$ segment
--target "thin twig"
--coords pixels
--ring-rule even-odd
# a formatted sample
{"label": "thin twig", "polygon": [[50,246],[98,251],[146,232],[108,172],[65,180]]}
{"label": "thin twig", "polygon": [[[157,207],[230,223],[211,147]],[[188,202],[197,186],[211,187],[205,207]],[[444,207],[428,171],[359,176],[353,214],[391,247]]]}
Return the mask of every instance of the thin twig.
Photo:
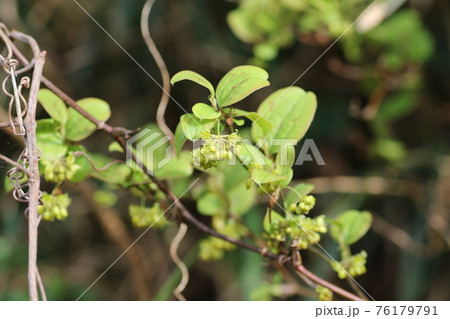
{"label": "thin twig", "polygon": [[29,167],[28,179],[29,189],[28,220],[29,244],[28,249],[29,253],[28,258],[28,275],[30,300],[38,300],[36,270],[37,266],[38,210],[40,191],[40,182],[38,162],[39,158],[39,153],[36,142],[36,113],[37,97],[41,81],[43,66],[45,62],[46,51],[36,55],[39,50],[35,41],[30,36],[27,41],[32,48],[36,58],[36,63],[34,68],[28,103],[28,111],[24,120],[24,124],[26,129],[26,134],[25,142],[28,155]]}
{"label": "thin twig", "polygon": [[0,160],[2,160],[11,165],[17,168],[18,169],[26,175],[30,174],[29,173],[29,171],[24,167],[18,163],[1,154],[0,155]]}
{"label": "thin twig", "polygon": [[342,296],[350,300],[359,301],[364,301],[367,299],[363,299],[341,288],[336,286],[325,280],[319,277],[311,272],[302,265],[299,265],[295,267],[296,270],[310,279],[320,285],[325,287]]}
{"label": "thin twig", "polygon": [[37,266],[36,268],[36,276],[38,285],[42,300],[45,301],[47,301],[47,298],[43,282],[39,271]]}
{"label": "thin twig", "polygon": [[171,144],[173,145],[173,140],[172,138],[174,135],[170,128],[166,125],[164,117],[167,106],[169,100],[170,88],[171,90],[169,73],[167,67],[154,42],[151,36],[148,25],[149,15],[154,2],[154,0],[147,0],[142,10],[141,17],[141,24],[140,22],[142,36],[161,73],[163,84],[163,90],[160,102],[157,109],[156,120],[159,127],[164,134],[171,140]]}
{"label": "thin twig", "polygon": [[188,227],[185,223],[181,223],[179,230],[172,242],[170,246],[170,255],[173,261],[178,267],[181,271],[182,277],[180,282],[173,292],[176,297],[181,301],[186,301],[185,297],[182,295],[182,291],[184,290],[188,283],[189,279],[189,273],[187,267],[179,257],[177,253],[177,250],[181,241],[184,237],[187,231]]}

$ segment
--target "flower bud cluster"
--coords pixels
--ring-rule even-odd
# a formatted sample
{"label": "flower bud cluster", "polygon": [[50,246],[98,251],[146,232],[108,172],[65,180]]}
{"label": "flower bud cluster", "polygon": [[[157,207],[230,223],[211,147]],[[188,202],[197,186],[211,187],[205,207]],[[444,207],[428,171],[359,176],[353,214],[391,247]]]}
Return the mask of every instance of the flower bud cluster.
{"label": "flower bud cluster", "polygon": [[42,198],[43,205],[38,207],[38,212],[44,220],[50,221],[54,221],[55,219],[60,220],[65,220],[68,216],[68,208],[71,203],[71,199],[67,193],[59,194],[60,195],[53,194],[49,194],[43,191],[41,200]]}
{"label": "flower bud cluster", "polygon": [[217,167],[218,163],[224,160],[233,158],[233,155],[238,155],[242,147],[241,142],[242,140],[240,136],[235,132],[229,135],[213,135],[208,131],[204,131],[201,138],[203,143],[200,147],[193,150],[194,163],[205,169]]}
{"label": "flower bud cluster", "polygon": [[71,180],[74,176],[77,171],[80,167],[79,165],[75,164],[76,159],[72,152],[68,152],[67,156],[61,158],[54,161],[46,160],[42,160],[41,163],[44,169],[44,177],[46,181],[50,182],[59,183],[65,180]]}
{"label": "flower bud cluster", "polygon": [[337,272],[339,279],[344,279],[347,277],[347,273],[352,277],[360,276],[366,272],[366,267],[365,267],[367,260],[367,254],[363,249],[360,253],[353,255],[346,259],[338,263],[333,261],[330,266]]}

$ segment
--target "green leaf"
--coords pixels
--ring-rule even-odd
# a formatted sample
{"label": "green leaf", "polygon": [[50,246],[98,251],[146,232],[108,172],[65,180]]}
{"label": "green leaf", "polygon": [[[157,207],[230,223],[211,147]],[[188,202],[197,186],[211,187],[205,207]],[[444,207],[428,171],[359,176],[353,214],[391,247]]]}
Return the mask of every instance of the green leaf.
{"label": "green leaf", "polygon": [[217,101],[220,107],[225,107],[237,103],[255,91],[269,85],[268,78],[268,73],[264,70],[258,67],[245,65],[236,67],[229,71],[220,81],[217,87],[217,91],[216,95]]}
{"label": "green leaf", "polygon": [[282,151],[279,152],[276,157],[276,166],[279,171],[283,175],[288,172],[290,168],[294,165],[295,159],[295,147],[292,145],[285,145],[285,147],[281,149]]}
{"label": "green leaf", "polygon": [[220,117],[221,113],[217,111],[211,106],[204,103],[198,103],[193,106],[192,110],[195,116],[196,116],[201,119],[215,119],[219,117]]}
{"label": "green leaf", "polygon": [[[78,156],[77,158],[76,156],[75,164],[79,166],[73,177],[70,181],[74,183],[77,183],[87,178],[93,169],[91,164],[86,157],[82,156]],[[84,146],[80,145],[73,145],[69,147],[68,151],[77,152],[77,151],[81,151],[89,155],[87,150]]]}
{"label": "green leaf", "polygon": [[271,165],[271,160],[267,157],[256,147],[246,140],[244,140],[243,143],[242,148],[238,155],[239,161],[244,165],[248,165],[251,163],[255,163],[262,167],[269,166]]}
{"label": "green leaf", "polygon": [[111,143],[110,144],[108,147],[108,151],[111,152],[117,152],[124,153],[124,151],[121,145],[116,141],[115,141]]}
{"label": "green leaf", "polygon": [[185,114],[180,117],[180,122],[183,133],[186,137],[188,139],[192,141],[200,138],[202,131],[207,130],[211,130],[216,122],[216,120],[206,120],[208,119],[203,120],[197,117],[193,114]]}
{"label": "green leaf", "polygon": [[172,158],[165,164],[159,169],[155,169],[153,173],[156,177],[160,179],[175,178],[182,178],[190,176],[193,172],[193,168],[191,164],[190,157],[190,152],[183,152],[179,158]]}
{"label": "green leaf", "polygon": [[214,88],[210,82],[205,78],[199,74],[195,72],[187,70],[185,70],[177,73],[173,76],[171,80],[171,84],[173,85],[178,82],[184,80],[189,80],[195,82],[200,85],[206,88],[210,91],[211,96],[214,96],[215,93]]}
{"label": "green leaf", "polygon": [[214,193],[209,192],[201,196],[197,202],[197,209],[201,214],[210,216],[218,214],[221,214],[225,213],[225,203],[223,199],[218,195]]}
{"label": "green leaf", "polygon": [[252,179],[258,184],[262,184],[269,183],[276,181],[284,180],[287,179],[286,177],[281,175],[270,172],[263,170],[257,169],[253,169],[251,172]]}
{"label": "green leaf", "polygon": [[[91,176],[93,177],[110,184],[126,185],[129,178],[132,172],[130,167],[120,163],[117,163],[110,166],[106,169],[101,171],[92,170]],[[108,157],[101,154],[89,154],[94,163],[97,168],[101,169],[114,160]]]}
{"label": "green leaf", "polygon": [[176,128],[174,137],[174,141],[175,151],[177,156],[179,155],[181,151],[183,146],[188,139],[186,137],[183,132],[182,128],[181,123],[179,123]]}
{"label": "green leaf", "polygon": [[37,121],[37,127],[36,131],[37,145],[41,151],[41,160],[48,160],[53,161],[67,154],[68,147],[69,146],[65,144],[64,140],[59,131],[60,124],[52,119],[43,119]]}
{"label": "green leaf", "polygon": [[348,246],[354,243],[364,236],[370,228],[372,221],[372,214],[366,211],[361,212],[356,210],[350,210],[341,214],[335,218],[332,222],[332,226],[330,230],[330,234],[335,241],[339,243],[342,243]]}
{"label": "green leaf", "polygon": [[[317,105],[316,96],[311,92],[306,92],[302,89],[298,87],[291,87],[278,90],[264,100],[258,109],[257,113],[262,116],[269,119],[272,125],[272,129],[267,134],[262,134],[259,127],[254,124],[252,128],[252,136],[257,143],[263,136],[269,141],[276,138],[280,144],[284,144],[281,140],[286,139],[290,139],[298,141],[304,136],[311,123],[315,113]],[[279,151],[281,145],[269,145],[269,152],[273,154]],[[292,141],[286,141],[286,144],[292,144]]]}
{"label": "green leaf", "polygon": [[256,196],[256,192],[254,186],[248,189],[243,182],[236,187],[227,193],[227,196],[229,204],[229,209],[230,213],[237,215],[242,215],[246,213],[254,205]]}
{"label": "green leaf", "polygon": [[294,188],[294,190],[292,190],[288,193],[284,202],[284,205],[286,209],[292,204],[296,204],[300,201],[303,196],[307,195],[314,189],[314,185],[305,183],[299,183],[301,184],[297,184]]}
{"label": "green leaf", "polygon": [[52,118],[60,123],[65,124],[68,118],[68,111],[64,101],[51,91],[48,89],[40,89],[38,95],[38,100],[40,103],[51,117]]}
{"label": "green leaf", "polygon": [[269,212],[267,212],[264,218],[263,225],[264,230],[268,233],[272,232],[271,231],[271,222],[277,221],[284,221],[285,219],[285,218],[276,212],[272,210],[270,213],[270,217],[271,221],[270,223],[269,218]]}
{"label": "green leaf", "polygon": [[244,116],[250,120],[254,123],[258,125],[261,131],[261,136],[262,136],[268,133],[272,128],[272,124],[267,120],[266,119],[255,112],[249,112],[242,110],[238,109],[234,109],[234,113],[233,116],[235,117],[239,117]]}
{"label": "green leaf", "polygon": [[[96,126],[72,108],[68,110],[69,117],[65,125],[65,132],[67,140],[75,141],[79,141],[84,139],[90,135],[96,130]],[[102,100],[95,98],[87,98],[77,101],[80,106],[94,117],[100,121],[104,121],[108,120],[111,114],[110,107],[108,103]]]}

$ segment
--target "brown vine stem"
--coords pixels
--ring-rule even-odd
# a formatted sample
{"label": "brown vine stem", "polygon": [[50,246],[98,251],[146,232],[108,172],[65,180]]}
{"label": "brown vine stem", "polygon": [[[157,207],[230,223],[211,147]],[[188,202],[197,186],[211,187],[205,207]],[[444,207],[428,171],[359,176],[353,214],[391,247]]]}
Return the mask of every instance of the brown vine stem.
{"label": "brown vine stem", "polygon": [[157,109],[156,120],[158,125],[161,130],[166,136],[170,138],[173,147],[173,138],[174,134],[167,125],[164,118],[169,99],[170,89],[171,89],[169,71],[168,73],[167,67],[154,42],[149,31],[148,22],[151,9],[155,0],[147,0],[142,10],[140,26],[142,35],[144,40],[160,71],[162,77],[163,85],[163,90],[160,102]]}
{"label": "brown vine stem", "polygon": [[0,155],[0,160],[2,160],[9,164],[18,169],[26,175],[30,174],[29,173],[29,171],[24,167],[18,163],[1,154]]}
{"label": "brown vine stem", "polygon": [[302,265],[297,265],[299,266],[295,266],[295,270],[304,275],[316,283],[323,286],[344,297],[350,300],[359,301],[366,301],[366,299],[361,298],[339,287],[334,285],[311,272]]}
{"label": "brown vine stem", "polygon": [[[151,174],[147,173],[149,177],[158,187],[162,191],[175,203],[174,205],[180,214],[182,219],[190,223],[204,233],[224,240],[248,250],[255,252],[267,258],[278,261],[286,256],[277,255],[267,251],[265,248],[261,248],[240,240],[221,234],[204,224],[194,217],[184,205],[161,181]],[[118,129],[100,121],[87,112],[71,98],[50,81],[42,76],[42,83],[45,85],[68,104],[87,119],[97,126],[97,128],[102,130],[115,139],[123,148],[127,152],[132,155],[132,160],[145,172],[151,172],[147,168],[131,150],[131,146],[129,146],[123,136],[114,134]],[[351,300],[365,300],[357,296],[334,285],[310,272],[302,264],[298,271],[316,283],[328,288],[334,292],[342,296]],[[24,64],[29,62],[13,44],[11,47],[16,57]]]}
{"label": "brown vine stem", "polygon": [[37,257],[38,235],[38,209],[40,193],[40,179],[38,163],[39,157],[39,153],[36,142],[36,115],[37,97],[41,81],[42,73],[45,60],[46,52],[40,52],[36,42],[30,36],[27,41],[35,53],[36,63],[34,67],[28,102],[28,110],[24,121],[24,125],[26,129],[26,134],[25,143],[28,155],[29,168],[28,177],[29,190],[28,193],[29,198],[28,211],[28,231],[29,235],[28,252],[28,271],[29,293],[30,299],[34,301],[38,301],[38,296],[37,285],[38,281],[37,274]]}

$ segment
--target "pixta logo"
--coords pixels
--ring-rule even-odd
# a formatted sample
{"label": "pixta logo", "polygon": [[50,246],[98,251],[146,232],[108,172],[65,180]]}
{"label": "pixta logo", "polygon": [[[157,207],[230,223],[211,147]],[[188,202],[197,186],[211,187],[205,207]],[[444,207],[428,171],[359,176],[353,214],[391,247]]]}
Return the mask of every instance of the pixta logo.
{"label": "pixta logo", "polygon": [[[148,129],[144,129],[133,137],[127,140],[126,158],[126,162],[128,166],[134,169],[140,170],[152,175],[154,171],[160,169],[170,161],[171,157],[170,139],[161,133]],[[140,161],[142,162],[143,166],[137,164],[133,159],[133,155]]]}

